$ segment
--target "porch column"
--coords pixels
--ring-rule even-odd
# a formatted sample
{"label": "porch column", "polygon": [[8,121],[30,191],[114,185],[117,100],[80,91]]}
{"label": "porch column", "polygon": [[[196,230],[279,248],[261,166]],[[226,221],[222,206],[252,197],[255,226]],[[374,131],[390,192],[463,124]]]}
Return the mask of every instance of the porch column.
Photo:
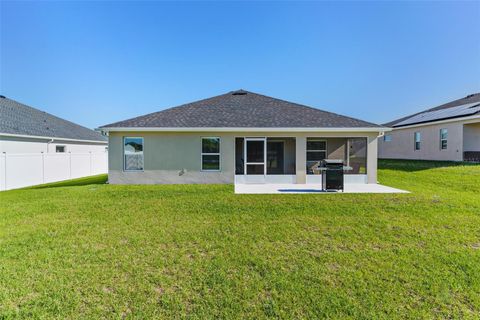
{"label": "porch column", "polygon": [[305,184],[306,182],[306,137],[304,136],[296,136],[296,144],[295,142],[296,148],[296,183],[299,184]]}
{"label": "porch column", "polygon": [[378,147],[378,138],[376,134],[375,135],[369,136],[367,142],[368,142],[367,147],[367,183],[373,183],[373,184],[377,183],[377,169]]}

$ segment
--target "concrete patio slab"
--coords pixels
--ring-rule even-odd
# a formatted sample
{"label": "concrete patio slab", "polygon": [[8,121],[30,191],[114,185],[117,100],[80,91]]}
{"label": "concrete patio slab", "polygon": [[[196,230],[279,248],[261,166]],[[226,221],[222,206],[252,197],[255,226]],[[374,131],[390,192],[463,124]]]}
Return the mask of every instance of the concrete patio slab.
{"label": "concrete patio slab", "polygon": [[[322,191],[321,186],[317,184],[235,184],[235,193],[238,194],[313,194],[333,194],[337,193],[342,194],[342,192],[328,192]],[[378,184],[346,184],[345,189],[343,193],[410,193],[407,191],[398,189]]]}

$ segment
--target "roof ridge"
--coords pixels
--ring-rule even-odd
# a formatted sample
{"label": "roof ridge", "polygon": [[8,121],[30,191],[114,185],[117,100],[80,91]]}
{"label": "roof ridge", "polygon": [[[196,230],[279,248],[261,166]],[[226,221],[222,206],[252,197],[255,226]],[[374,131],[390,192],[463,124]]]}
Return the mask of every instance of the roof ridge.
{"label": "roof ridge", "polygon": [[[462,98],[456,99],[449,102],[447,102],[432,108],[430,108],[420,113],[434,111],[443,107],[449,104],[451,104],[455,102],[467,99],[469,99],[478,95],[480,95],[480,93],[472,93],[474,94],[470,94]],[[453,105],[446,108],[445,109],[456,107],[457,106]],[[471,103],[473,102],[468,102],[464,104]]]}
{"label": "roof ridge", "polygon": [[207,98],[202,99],[193,101],[193,102],[184,103],[180,105],[171,107],[168,107],[162,110],[157,111],[149,113],[135,117],[126,119],[124,120],[118,121],[105,125],[100,126],[99,128],[106,128],[121,122],[128,121],[137,120],[141,118],[145,118],[145,117],[164,112],[170,110],[176,109],[182,107],[193,104],[193,103],[202,102],[230,94],[230,92],[226,93]]}
{"label": "roof ridge", "polygon": [[249,93],[251,93],[268,98],[292,104],[302,107],[306,108],[331,114],[337,116],[347,118],[354,120],[360,120],[367,123],[378,126],[377,124],[367,121],[360,119],[355,118],[348,116],[343,115],[333,112],[317,108],[294,102],[265,95],[252,92]]}
{"label": "roof ridge", "polygon": [[[272,127],[303,127],[307,128],[324,127],[370,127],[375,128],[380,126],[376,124],[362,120],[298,103],[272,97],[243,89],[239,89],[211,97],[187,103],[116,122],[101,126],[100,128],[123,127],[139,128],[144,127],[194,127],[202,128],[210,127]],[[278,112],[280,107],[284,112]]]}
{"label": "roof ridge", "polygon": [[92,131],[101,135],[101,134],[90,128],[83,126],[79,124],[63,118],[59,117],[48,112],[40,109],[35,108],[25,104],[13,99],[7,97],[3,98],[14,102],[32,110],[45,114],[49,116],[57,119],[63,121],[67,122],[76,126],[78,126],[88,130]]}
{"label": "roof ridge", "polygon": [[[444,109],[448,109],[463,105],[464,104],[472,103],[476,103],[475,101],[473,102],[467,102],[460,104],[456,104],[464,100],[470,99],[474,97],[480,96],[480,92],[476,93],[469,94],[465,97],[456,99],[439,105],[435,107],[433,107],[408,115],[404,116],[388,122],[384,123],[383,124],[383,125],[391,127],[395,126],[396,124],[406,120],[410,118],[414,117],[423,113],[435,111]],[[446,108],[447,105],[451,105],[447,107]]]}
{"label": "roof ridge", "polygon": [[[49,134],[55,135],[61,132],[59,124],[65,126],[71,126],[69,130],[84,130],[83,134],[85,137],[78,138],[73,138],[63,134],[59,136],[54,136],[56,138],[87,140],[103,142],[107,139],[102,134],[94,130],[71,121],[57,116],[45,111],[28,105],[13,99],[6,97],[0,100],[0,102],[6,101],[6,104],[0,103],[0,107],[10,108],[15,111],[17,108],[19,113],[22,108],[23,108],[27,114],[35,118],[38,115],[42,115],[35,119],[32,123],[37,130],[33,130],[39,132],[45,130],[49,130]],[[14,134],[12,132],[8,132],[9,129],[17,129],[21,127],[15,127],[7,126],[2,129],[6,129],[4,133]],[[29,134],[27,135],[42,136],[39,134]],[[81,135],[83,133],[78,131],[77,134]],[[91,135],[88,139],[84,138]],[[16,134],[22,134],[21,132]],[[41,133],[46,134],[47,132]]]}

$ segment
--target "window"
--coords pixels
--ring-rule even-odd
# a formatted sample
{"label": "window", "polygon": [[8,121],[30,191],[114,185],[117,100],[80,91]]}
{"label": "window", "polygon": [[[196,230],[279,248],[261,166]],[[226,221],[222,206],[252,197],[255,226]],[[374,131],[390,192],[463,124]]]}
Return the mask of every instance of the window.
{"label": "window", "polygon": [[306,157],[306,170],[307,174],[313,174],[312,167],[316,165],[321,161],[325,159],[326,157],[327,144],[325,140],[318,139],[312,138],[307,138]]}
{"label": "window", "polygon": [[144,158],[143,149],[144,141],[143,137],[124,137],[124,171],[140,171],[144,170]]}
{"label": "window", "polygon": [[57,145],[56,148],[56,153],[64,153],[66,148],[65,146],[61,145]]}
{"label": "window", "polygon": [[386,142],[391,142],[392,140],[392,136],[390,135],[384,135],[383,139],[385,143]]}
{"label": "window", "polygon": [[440,129],[440,147],[442,150],[447,149],[448,129]]}
{"label": "window", "polygon": [[202,139],[202,150],[201,155],[202,167],[202,171],[220,171],[220,137],[206,137]]}
{"label": "window", "polygon": [[420,150],[421,146],[421,133],[419,132],[415,132],[414,135],[414,150]]}

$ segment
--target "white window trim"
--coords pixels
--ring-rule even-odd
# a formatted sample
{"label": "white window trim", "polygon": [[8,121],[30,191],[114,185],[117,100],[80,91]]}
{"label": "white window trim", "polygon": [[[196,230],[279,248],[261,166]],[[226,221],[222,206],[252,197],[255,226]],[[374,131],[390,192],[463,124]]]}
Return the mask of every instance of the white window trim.
{"label": "white window trim", "polygon": [[[55,153],[67,153],[67,146],[65,145],[56,145],[55,148]],[[59,152],[57,151],[57,147],[63,147],[64,149],[64,151],[63,152]]]}
{"label": "white window trim", "polygon": [[[134,136],[124,136],[122,140],[123,145],[122,149],[123,165],[123,172],[144,172],[145,166],[144,147],[145,149],[144,137]],[[133,139],[142,139],[142,154],[144,158],[143,161],[143,169],[139,170],[127,170],[125,167],[126,163],[125,158],[125,139],[128,139],[126,138]]]}
{"label": "white window trim", "polygon": [[[327,151],[328,149],[328,142],[327,140],[323,138],[308,137],[306,138],[305,151],[306,149],[305,158],[305,165],[306,165],[308,157],[308,152],[325,152],[325,159],[327,159],[328,155]],[[309,141],[324,142],[325,142],[325,148],[324,150],[320,149],[308,149],[308,143]],[[307,173],[305,174],[309,175],[309,173]]]}
{"label": "white window trim", "polygon": [[[448,129],[446,128],[441,128],[439,132],[440,142],[440,150],[446,150],[448,149]],[[444,139],[442,139],[442,130],[445,130],[446,131],[446,135],[447,137]],[[444,140],[446,143],[446,148],[442,148],[443,144],[442,143]]]}
{"label": "white window trim", "polygon": [[[414,151],[420,151],[421,149],[421,144],[422,146],[421,139],[422,141],[421,136],[421,132],[417,131],[418,132],[414,132]],[[419,146],[418,150],[417,148],[417,135],[418,133],[419,141],[418,139]]]}
{"label": "white window trim", "polygon": [[[201,143],[201,156],[200,158],[201,172],[221,172],[222,167],[221,146],[221,138],[217,136],[213,137],[201,137],[200,141]],[[205,155],[218,155],[219,157],[219,169],[203,169],[203,156]],[[203,139],[218,139],[219,141],[219,151],[221,152],[215,153],[204,153],[203,150]]]}

